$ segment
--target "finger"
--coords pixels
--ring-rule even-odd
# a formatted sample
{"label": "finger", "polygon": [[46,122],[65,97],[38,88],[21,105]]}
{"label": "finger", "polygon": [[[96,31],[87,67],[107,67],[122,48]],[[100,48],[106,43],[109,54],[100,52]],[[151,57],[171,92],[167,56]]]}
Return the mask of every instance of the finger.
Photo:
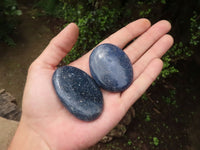
{"label": "finger", "polygon": [[152,60],[149,65],[145,68],[144,72],[136,79],[128,89],[123,92],[121,96],[122,102],[122,106],[124,111],[127,111],[132,104],[143,94],[156,78],[159,74],[162,68],[163,64],[163,63],[160,59],[156,58],[157,59]]}
{"label": "finger", "polygon": [[161,21],[160,21],[155,24],[150,28],[143,34],[126,48],[125,51],[125,52],[129,57],[132,63],[136,62],[145,52],[146,51],[161,37],[168,32],[171,28],[170,22],[163,20]]}
{"label": "finger", "polygon": [[[129,42],[144,32],[149,28],[151,24],[149,20],[145,19],[140,19],[135,21],[131,23],[130,23],[126,26],[122,28],[116,32],[100,43],[99,44],[99,45],[105,43],[110,43],[115,45],[121,48],[122,48]],[[83,70],[89,74],[90,74],[88,63],[89,63],[89,57],[92,51],[92,50],[86,54],[82,57],[77,60],[77,61],[71,63],[70,65],[71,65]]]}
{"label": "finger", "polygon": [[134,80],[138,78],[139,75],[143,72],[146,67],[153,59],[157,58],[161,58],[167,51],[172,45],[173,43],[173,37],[170,35],[165,35],[157,41],[141,58],[136,62],[133,64],[134,74]]}
{"label": "finger", "polygon": [[60,62],[72,48],[76,41],[78,37],[78,28],[76,24],[72,23],[71,23],[66,27],[55,37],[54,37],[46,48],[42,53],[36,60],[37,61],[45,66],[54,67],[56,67]]}
{"label": "finger", "polygon": [[108,43],[110,43],[115,45],[121,48],[122,48],[129,42],[135,38],[140,35],[148,29],[151,25],[150,21],[148,19],[142,18],[143,19],[139,19],[131,23],[130,23],[113,34],[111,35],[99,44]]}

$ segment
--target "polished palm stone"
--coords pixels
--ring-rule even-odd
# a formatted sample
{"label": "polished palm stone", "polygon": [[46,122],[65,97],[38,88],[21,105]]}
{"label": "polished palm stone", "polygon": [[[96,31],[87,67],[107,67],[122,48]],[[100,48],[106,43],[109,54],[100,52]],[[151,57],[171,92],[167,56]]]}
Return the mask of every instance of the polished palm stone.
{"label": "polished palm stone", "polygon": [[123,91],[128,88],[131,84],[133,80],[133,72],[132,65],[127,55],[121,49],[114,45],[110,44],[104,44],[97,46],[93,51],[90,56],[89,62],[90,70],[92,76],[95,80],[99,86],[106,90],[115,92],[119,92]]}
{"label": "polished palm stone", "polygon": [[53,81],[53,85],[58,96],[63,105],[75,116],[80,119],[86,121],[90,121],[94,120],[101,114],[103,107],[103,98],[100,89],[94,80],[87,74],[81,70],[77,68],[70,66],[64,66],[59,68],[54,72],[52,80]]}

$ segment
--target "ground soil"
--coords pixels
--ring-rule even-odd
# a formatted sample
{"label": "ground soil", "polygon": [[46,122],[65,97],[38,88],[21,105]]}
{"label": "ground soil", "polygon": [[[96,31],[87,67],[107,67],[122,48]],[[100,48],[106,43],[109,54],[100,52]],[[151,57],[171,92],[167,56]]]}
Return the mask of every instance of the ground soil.
{"label": "ground soil", "polygon": [[[145,96],[144,96],[133,105],[136,111],[136,115],[128,129],[127,133],[122,138],[116,138],[109,143],[105,144],[99,143],[89,149],[92,150],[170,150],[199,150],[200,148],[199,144],[200,130],[200,95],[199,91],[200,87],[200,67],[192,59],[186,62],[181,62],[176,66],[179,68],[180,72],[167,79],[158,82],[147,91]],[[17,98],[18,105],[21,106],[22,95],[28,68],[31,63],[43,50],[54,35],[58,32],[61,25],[57,21],[42,17],[36,17],[34,14],[34,10],[31,10],[26,7],[22,7],[23,14],[20,18],[21,22],[17,28],[17,33],[14,38],[16,45],[14,48],[1,43],[0,48],[0,88],[4,88]]]}
{"label": "ground soil", "polygon": [[49,28],[46,24],[46,20],[41,18],[39,19],[33,16],[32,12],[33,11],[26,7],[21,7],[23,14],[19,19],[19,24],[17,28],[16,33],[14,36],[14,41],[16,42],[16,46],[12,47],[10,47],[5,44],[1,43],[0,48],[0,87],[5,89],[11,93],[12,93],[12,95],[16,97],[18,104],[21,105],[22,96],[28,68],[32,61],[41,53],[48,43],[53,36],[53,34]]}

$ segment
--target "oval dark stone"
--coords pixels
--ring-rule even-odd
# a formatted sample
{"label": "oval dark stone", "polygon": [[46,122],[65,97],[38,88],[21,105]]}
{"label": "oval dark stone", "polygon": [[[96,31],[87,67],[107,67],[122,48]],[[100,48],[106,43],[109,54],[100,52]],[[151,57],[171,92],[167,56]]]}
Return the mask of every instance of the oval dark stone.
{"label": "oval dark stone", "polygon": [[77,68],[70,66],[64,66],[59,68],[54,72],[52,80],[53,80],[53,85],[58,96],[61,101],[65,107],[66,108],[75,116],[80,119],[86,121],[91,121],[97,118],[101,113],[103,109],[103,97],[101,92],[100,89],[96,83],[88,74]]}
{"label": "oval dark stone", "polygon": [[110,44],[104,44],[100,45],[95,48],[90,56],[89,62],[90,70],[92,76],[95,80],[99,86],[106,90],[115,92],[119,92],[123,91],[128,88],[131,84],[133,80],[133,72],[132,65],[127,55],[121,49],[114,45]]}

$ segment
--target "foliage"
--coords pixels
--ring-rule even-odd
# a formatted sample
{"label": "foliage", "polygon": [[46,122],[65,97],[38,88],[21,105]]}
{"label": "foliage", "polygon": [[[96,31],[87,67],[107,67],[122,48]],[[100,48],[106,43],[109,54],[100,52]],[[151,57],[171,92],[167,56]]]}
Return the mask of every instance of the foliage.
{"label": "foliage", "polygon": [[127,143],[130,147],[132,145],[132,141],[129,139]]}
{"label": "foliage", "polygon": [[9,45],[13,46],[15,44],[13,40],[10,35],[12,34],[16,27],[17,22],[16,17],[22,15],[22,11],[17,8],[17,2],[14,0],[4,0],[0,2],[0,40],[2,40],[8,44]]}
{"label": "foliage", "polygon": [[151,121],[151,119],[150,114],[146,112],[146,116],[145,121],[147,122]]}
{"label": "foliage", "polygon": [[[180,60],[186,60],[192,56],[199,45],[200,37],[200,18],[198,14],[198,10],[194,9],[190,9],[184,10],[189,7],[187,7],[187,3],[184,3],[183,8],[185,9],[177,9],[177,5],[181,3],[182,5],[182,1],[178,0],[177,3],[171,0],[158,0],[144,1],[140,0],[132,1],[128,0],[124,1],[120,0],[107,2],[103,0],[85,0],[81,1],[61,0],[52,0],[51,2],[47,0],[41,0],[37,3],[44,8],[46,14],[54,16],[59,18],[63,18],[67,23],[66,25],[70,22],[74,22],[78,25],[80,30],[80,34],[79,39],[75,46],[69,54],[64,60],[67,64],[81,56],[85,53],[92,48],[103,39],[110,34],[120,27],[137,18],[145,17],[150,19],[152,22],[156,22],[164,17],[171,21],[172,25],[175,29],[172,33],[175,39],[175,43],[165,56],[162,58],[164,62],[164,66],[160,77],[165,78],[179,71],[176,65]],[[199,3],[195,4],[196,0],[190,5],[197,5],[198,9]],[[174,21],[174,15],[171,14],[179,14]],[[179,25],[180,22],[185,23],[183,27]],[[188,16],[184,16],[186,11]],[[157,5],[156,9],[154,6]],[[172,24],[177,24],[176,26]]]}
{"label": "foliage", "polygon": [[159,144],[159,139],[157,137],[153,137],[153,144],[156,146],[160,145]]}
{"label": "foliage", "polygon": [[44,9],[46,14],[56,16],[54,17],[62,18],[67,22],[64,26],[71,22],[75,22],[78,25],[79,29],[79,40],[64,60],[66,64],[67,64],[78,58],[91,49],[97,44],[107,35],[108,35],[108,31],[110,34],[113,30],[119,26],[116,26],[120,15],[120,11],[116,8],[112,8],[112,4],[113,3],[109,2],[90,0],[76,1],[64,0],[54,1],[53,5],[54,4],[57,4],[52,6],[52,1],[51,3],[46,0],[40,0],[35,6],[39,6]]}
{"label": "foliage", "polygon": [[200,40],[200,15],[198,16],[196,11],[192,12],[195,14],[190,18],[190,34],[191,32],[190,45],[193,46],[197,46],[199,44]]}
{"label": "foliage", "polygon": [[56,10],[58,8],[56,4],[57,2],[57,0],[40,0],[36,2],[34,6],[35,7],[40,8],[44,11],[39,13],[41,14],[37,14],[40,16],[45,15],[49,15],[56,16],[54,12],[54,10]]}
{"label": "foliage", "polygon": [[[80,17],[77,21],[77,25],[79,26],[79,34],[80,34],[78,42],[66,58],[66,62],[68,63],[76,59],[96,45],[100,42],[106,33],[106,31],[111,30],[115,23],[117,18],[118,12],[115,10],[110,10],[106,7],[103,7],[94,11],[86,12],[84,16]],[[74,58],[70,56],[75,56]]]}
{"label": "foliage", "polygon": [[[177,62],[181,60],[187,60],[192,56],[199,45],[200,37],[200,17],[198,7],[199,9],[200,4],[198,0],[193,1],[195,2],[188,3],[186,2],[184,3],[180,1],[176,2],[173,2],[169,0],[160,0],[142,1],[138,0],[136,8],[140,11],[138,13],[140,17],[144,17],[149,18],[152,20],[158,20],[162,19],[161,17],[168,13],[175,14],[179,14],[179,16],[176,16],[176,20],[172,21],[174,17],[174,16],[167,15],[169,22],[171,19],[172,26],[172,30],[174,27],[174,33],[172,33],[175,39],[175,42],[173,46],[162,59],[164,63],[164,66],[161,75],[162,78],[166,78],[171,75],[175,73],[180,72],[179,71],[176,66]],[[192,7],[194,9],[189,9],[188,4],[195,6],[195,4],[197,9],[195,9]],[[176,9],[179,3],[183,4],[182,9]],[[183,25],[180,27],[179,25],[180,21]],[[157,8],[153,9],[156,4]],[[188,8],[187,11],[183,8]],[[178,31],[180,32],[178,35]],[[158,13],[161,12],[161,14]]]}
{"label": "foliage", "polygon": [[175,67],[171,65],[172,63],[171,62],[172,58],[171,60],[170,55],[166,54],[162,59],[164,63],[163,64],[163,71],[162,69],[161,75],[164,79],[165,78],[174,73],[178,72],[178,71]]}
{"label": "foliage", "polygon": [[190,19],[190,32],[189,39],[187,42],[183,43],[182,41],[178,42],[176,42],[173,46],[163,58],[164,64],[164,65],[163,69],[161,73],[162,77],[166,78],[169,75],[178,72],[178,68],[177,70],[174,65],[177,61],[182,60],[186,60],[194,54],[195,50],[199,44],[200,38],[200,19],[196,12],[194,12],[194,14]]}

